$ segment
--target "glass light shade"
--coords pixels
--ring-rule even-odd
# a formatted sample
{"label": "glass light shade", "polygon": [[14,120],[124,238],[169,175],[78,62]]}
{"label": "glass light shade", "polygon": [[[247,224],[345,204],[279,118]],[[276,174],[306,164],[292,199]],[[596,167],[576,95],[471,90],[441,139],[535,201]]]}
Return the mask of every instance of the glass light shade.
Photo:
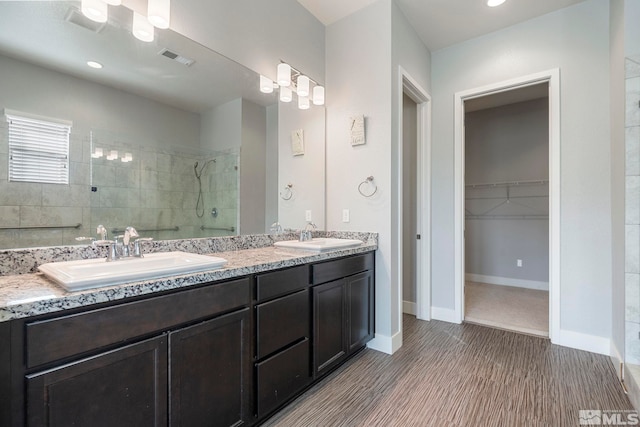
{"label": "glass light shade", "polygon": [[313,89],[313,104],[316,105],[324,105],[325,101],[325,90],[323,86],[315,86]]}
{"label": "glass light shade", "polygon": [[291,102],[292,100],[292,89],[289,87],[281,86],[280,89],[280,101],[285,102]]}
{"label": "glass light shade", "polygon": [[298,108],[302,110],[305,110],[310,108],[310,104],[309,97],[307,96],[298,96]]}
{"label": "glass light shade", "polygon": [[104,0],[107,4],[115,6],[118,6],[122,4],[122,0]]}
{"label": "glass light shade", "polygon": [[94,151],[91,155],[92,158],[100,158],[102,157],[104,153],[102,148],[96,147]]}
{"label": "glass light shade", "polygon": [[108,159],[106,160],[114,160],[118,158],[118,151],[116,150],[111,150],[109,154],[106,158]]}
{"label": "glass light shade", "polygon": [[495,7],[500,5],[504,3],[507,0],[488,0],[487,3],[488,6],[491,7]]}
{"label": "glass light shade", "polygon": [[125,154],[121,159],[122,162],[124,163],[131,162],[133,160],[132,155],[131,153],[125,153]]}
{"label": "glass light shade", "polygon": [[96,69],[100,69],[104,67],[103,66],[101,63],[94,61],[87,61],[87,65],[92,68]]}
{"label": "glass light shade", "polygon": [[309,87],[310,81],[308,77],[303,75],[298,76],[297,85],[297,94],[300,96],[304,97],[308,97],[310,92],[309,91]]}
{"label": "glass light shade", "polygon": [[144,16],[136,12],[133,12],[133,25],[132,32],[135,37],[140,40],[144,42],[152,42],[154,39],[154,28],[147,20]]}
{"label": "glass light shade", "polygon": [[281,86],[287,87],[291,85],[291,68],[287,63],[282,63],[277,66],[277,83]]}
{"label": "glass light shade", "polygon": [[272,93],[274,89],[272,80],[262,75],[260,75],[260,91],[264,93]]}
{"label": "glass light shade", "polygon": [[107,21],[108,17],[108,4],[100,0],[81,0],[81,10],[84,15],[88,18],[96,22],[102,23]]}
{"label": "glass light shade", "polygon": [[164,29],[169,28],[170,22],[170,0],[148,0],[148,19],[150,23],[154,26],[158,28]]}

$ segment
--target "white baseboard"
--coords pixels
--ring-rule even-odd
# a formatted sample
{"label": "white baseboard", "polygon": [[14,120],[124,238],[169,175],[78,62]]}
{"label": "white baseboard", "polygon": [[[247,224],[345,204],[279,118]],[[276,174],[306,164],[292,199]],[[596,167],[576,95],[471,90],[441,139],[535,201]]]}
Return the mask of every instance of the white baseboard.
{"label": "white baseboard", "polygon": [[388,354],[392,354],[396,352],[402,345],[402,332],[400,331],[390,337],[385,335],[377,334],[376,332],[374,339],[370,341],[367,345],[368,348]]}
{"label": "white baseboard", "polygon": [[407,301],[403,301],[403,313],[406,313],[412,315],[416,315],[417,311],[416,303],[415,302]]}
{"label": "white baseboard", "polygon": [[431,316],[432,320],[438,320],[453,323],[459,324],[460,322],[456,315],[455,310],[431,306]]}
{"label": "white baseboard", "polygon": [[603,337],[595,336],[572,331],[560,329],[558,338],[554,339],[554,343],[563,346],[609,356],[611,355],[611,346],[610,339]]}
{"label": "white baseboard", "polygon": [[623,375],[620,368],[620,364],[624,362],[620,353],[615,343],[611,339],[610,356],[610,360],[620,381],[624,378],[620,377]]}
{"label": "white baseboard", "polygon": [[489,276],[469,273],[465,273],[465,280],[467,281],[484,283],[497,285],[518,287],[522,288],[540,290],[549,290],[549,283],[547,282],[508,278],[496,276]]}

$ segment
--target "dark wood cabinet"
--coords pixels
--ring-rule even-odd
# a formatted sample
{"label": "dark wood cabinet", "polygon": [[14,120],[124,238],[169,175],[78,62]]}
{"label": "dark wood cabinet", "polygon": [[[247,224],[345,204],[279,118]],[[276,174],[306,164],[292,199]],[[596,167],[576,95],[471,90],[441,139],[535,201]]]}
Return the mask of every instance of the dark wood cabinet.
{"label": "dark wood cabinet", "polygon": [[313,359],[314,375],[318,378],[343,362],[346,357],[363,347],[374,335],[374,294],[373,253],[369,253],[314,265],[313,272],[314,284],[323,280],[333,280],[327,283],[317,285],[312,287],[313,313]]}
{"label": "dark wood cabinet", "polygon": [[27,376],[26,380],[27,392],[27,427],[65,427],[72,426],[111,427],[158,427],[166,425],[167,405],[167,385],[166,362],[167,352],[166,335],[127,346],[66,365]]}
{"label": "dark wood cabinet", "polygon": [[170,391],[170,426],[177,427],[220,426],[241,426],[251,422],[251,378],[252,374],[250,352],[250,312],[248,308],[170,333],[169,337],[170,359],[169,374],[171,386]]}
{"label": "dark wood cabinet", "polygon": [[345,326],[347,322],[345,279],[335,281],[313,287],[313,322],[314,328],[313,339],[314,355],[313,359],[314,374],[319,375],[337,365],[347,354],[347,343]]}
{"label": "dark wood cabinet", "polygon": [[259,275],[256,281],[256,293],[258,301],[264,301],[255,306],[256,330],[255,371],[256,393],[256,415],[259,420],[287,402],[312,381],[310,358],[310,335],[309,266],[302,266]]}
{"label": "dark wood cabinet", "polygon": [[347,314],[348,326],[348,351],[352,352],[362,347],[374,337],[374,280],[372,271],[366,271],[346,278],[346,299],[348,306]]}
{"label": "dark wood cabinet", "polygon": [[250,426],[262,422],[364,346],[374,335],[374,254],[370,252],[210,283],[129,299],[0,323],[0,356],[0,426],[15,427],[103,426],[136,427]]}

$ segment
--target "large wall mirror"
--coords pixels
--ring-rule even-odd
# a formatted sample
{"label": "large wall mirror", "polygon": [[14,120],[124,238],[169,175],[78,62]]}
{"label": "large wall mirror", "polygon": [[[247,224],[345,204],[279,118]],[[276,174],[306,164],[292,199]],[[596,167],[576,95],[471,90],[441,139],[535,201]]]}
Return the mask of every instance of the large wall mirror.
{"label": "large wall mirror", "polygon": [[[132,11],[123,6],[109,6],[109,20],[102,25],[89,20],[80,13],[80,1],[0,1],[0,198],[0,249],[75,244],[77,236],[94,236],[98,223],[115,233],[132,224],[141,234],[161,240],[267,232],[276,220],[285,228],[302,228],[309,213],[320,228],[324,227],[324,107],[313,106],[311,110],[300,111],[290,105],[278,103],[276,93],[266,94],[259,92],[259,76],[251,70],[171,30],[156,30],[154,42],[142,42],[132,36]],[[25,159],[9,148],[13,116],[39,121],[69,124],[68,184],[24,181],[9,174]],[[304,131],[305,152],[301,155],[292,148],[293,136],[299,129]],[[89,68],[87,61],[99,62],[103,68]]]}

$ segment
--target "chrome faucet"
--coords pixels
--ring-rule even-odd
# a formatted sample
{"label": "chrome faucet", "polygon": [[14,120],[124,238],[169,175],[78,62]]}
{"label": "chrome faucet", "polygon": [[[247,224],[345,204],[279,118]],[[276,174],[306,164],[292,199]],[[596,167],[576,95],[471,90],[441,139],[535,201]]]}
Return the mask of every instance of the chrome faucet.
{"label": "chrome faucet", "polygon": [[[143,252],[140,243],[146,241],[154,240],[151,238],[141,238],[134,227],[129,226],[125,228],[124,234],[114,236],[113,240],[103,239],[93,241],[93,245],[100,246],[108,246],[107,262],[134,257],[143,258]],[[99,225],[97,231],[102,237],[107,237],[107,231],[105,227],[101,225]],[[85,240],[89,238],[77,238],[78,241],[80,239]],[[133,242],[133,249],[131,245]]]}
{"label": "chrome faucet", "polygon": [[309,241],[313,239],[312,232],[313,230],[317,229],[316,225],[312,222],[308,222],[304,230],[302,230],[300,234],[299,241],[303,242],[304,241]]}

